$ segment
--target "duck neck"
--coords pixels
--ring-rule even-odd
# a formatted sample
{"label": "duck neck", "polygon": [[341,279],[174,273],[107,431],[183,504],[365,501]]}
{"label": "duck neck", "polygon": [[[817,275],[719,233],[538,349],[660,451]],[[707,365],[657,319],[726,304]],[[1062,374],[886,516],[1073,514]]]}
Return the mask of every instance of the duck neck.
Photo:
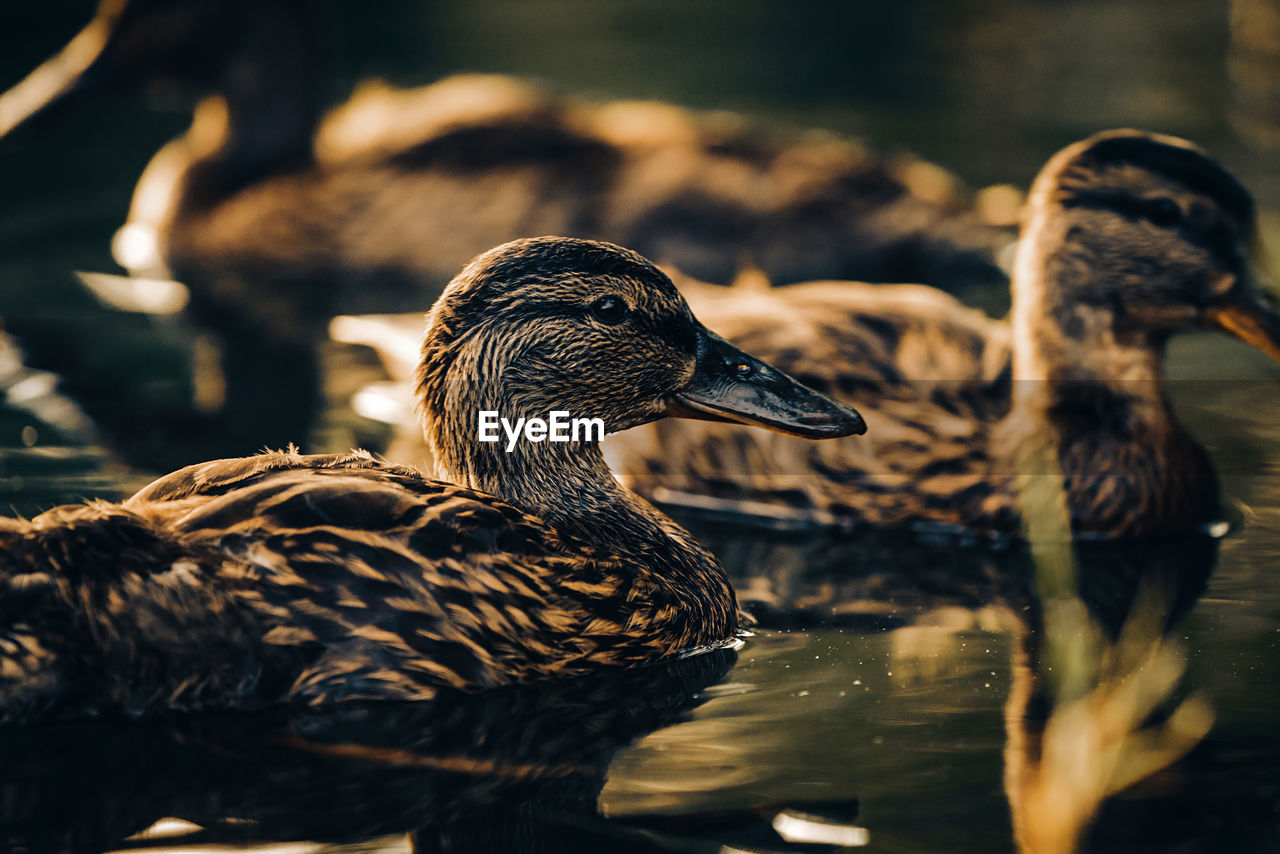
{"label": "duck neck", "polygon": [[[436,475],[442,479],[491,494],[549,522],[556,529],[606,553],[627,558],[640,570],[661,568],[661,575],[711,573],[715,585],[727,586],[723,571],[712,556],[666,516],[617,482],[606,463],[599,443],[604,429],[589,435],[585,427],[577,440],[563,441],[535,440],[523,430],[513,439],[502,425],[488,434],[495,441],[481,441],[480,413],[494,413],[513,429],[535,418],[550,421],[550,410],[541,389],[512,388],[504,379],[504,348],[473,342],[442,359],[424,358],[424,364],[441,363],[436,370],[421,369],[419,390],[426,437],[436,462]],[[424,355],[432,352],[432,344],[425,344]]]}
{"label": "duck neck", "polygon": [[[447,441],[440,436],[432,443],[437,456],[438,477],[481,491],[518,506],[552,524],[558,530],[593,544],[600,542],[603,533],[611,540],[609,546],[614,552],[637,553],[643,542],[651,542],[661,529],[655,510],[617,482],[605,462],[598,441],[534,442],[522,434],[512,440],[502,426],[496,429],[496,442],[480,442],[477,411],[472,409],[469,417],[458,418]],[[531,419],[549,420],[548,411],[521,414],[509,413],[495,407],[489,411],[497,411],[512,428]]]}
{"label": "duck neck", "polygon": [[[1156,526],[1208,515],[1216,504],[1216,483],[1204,452],[1178,423],[1167,394],[1162,371],[1166,335],[1126,326],[1121,304],[1100,299],[1080,299],[1075,295],[1115,293],[1107,280],[1112,271],[1075,241],[1063,216],[1049,216],[1033,196],[1032,212],[1016,257],[1012,314],[1014,399],[1004,438],[1016,456],[1025,452],[1025,440],[1046,438],[1056,449],[1057,464],[1066,481],[1068,502],[1076,528],[1111,533],[1144,518]],[[1144,502],[1156,502],[1160,507],[1138,507]]]}
{"label": "duck neck", "polygon": [[1115,303],[1074,299],[1073,294],[1105,292],[1107,272],[1081,247],[1071,242],[1067,225],[1061,218],[1039,215],[1032,218],[1019,245],[1015,269],[1012,313],[1013,347],[1013,377],[1018,386],[1018,403],[1042,408],[1051,407],[1065,395],[1075,397],[1084,386],[1098,394],[1149,400],[1166,410],[1162,371],[1165,337],[1140,329],[1124,330],[1119,306]]}

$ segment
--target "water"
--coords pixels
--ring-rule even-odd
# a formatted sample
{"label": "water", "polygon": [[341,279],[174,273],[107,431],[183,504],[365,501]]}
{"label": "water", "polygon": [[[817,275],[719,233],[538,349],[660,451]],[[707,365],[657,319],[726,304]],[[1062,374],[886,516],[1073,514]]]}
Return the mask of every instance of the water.
{"label": "water", "polygon": [[[600,851],[831,850],[779,838],[773,824],[780,809],[820,816],[834,828],[864,828],[872,851],[1014,851],[1015,818],[1038,822],[1033,787],[1016,785],[1018,772],[1036,766],[1033,698],[1043,689],[1022,655],[1035,634],[1025,561],[952,547],[765,539],[700,523],[698,533],[721,550],[762,622],[743,646],[621,681],[589,682],[426,709],[380,709],[289,721],[232,718],[127,726],[95,724],[0,732],[0,839],[44,851],[170,844],[124,839],[170,816],[200,825],[161,824],[195,848],[224,842],[296,851],[300,840],[347,850]],[[729,2],[596,4],[573,0],[537,5],[492,1],[332,5],[341,26],[333,93],[372,73],[409,86],[461,69],[522,73],[599,97],[651,97],[699,107],[737,109],[770,124],[826,127],[917,151],[975,183],[1025,183],[1053,149],[1105,126],[1138,125],[1191,136],[1220,154],[1274,218],[1280,205],[1280,157],[1261,145],[1268,108],[1228,73],[1227,9],[1215,2],[787,4]],[[385,446],[387,431],[350,413],[348,393],[379,374],[373,358],[325,352],[324,401],[317,419],[300,419],[306,395],[234,402],[236,423],[210,427],[200,408],[199,335],[185,320],[119,313],[99,306],[69,273],[116,270],[107,247],[143,165],[190,118],[180,97],[154,91],[124,95],[0,149],[0,317],[25,356],[0,382],[6,391],[43,370],[61,377],[57,389],[11,400],[0,413],[0,503],[26,515],[68,500],[124,497],[157,473],[191,462],[295,440],[314,452]],[[1170,639],[1185,653],[1186,672],[1175,699],[1196,696],[1212,707],[1213,729],[1184,759],[1106,800],[1086,847],[1102,851],[1280,851],[1280,741],[1276,733],[1280,654],[1280,393],[1280,368],[1237,343],[1203,335],[1176,341],[1169,367],[1178,412],[1215,457],[1234,527],[1220,543],[1164,543],[1145,554],[1086,557],[1083,594],[1103,623],[1117,628],[1139,577],[1164,577],[1179,617]],[[91,4],[70,1],[6,7],[0,27],[0,85],[8,85],[71,35]],[[262,358],[286,377],[296,355],[286,349]],[[1241,0],[1237,15],[1269,7]]]}

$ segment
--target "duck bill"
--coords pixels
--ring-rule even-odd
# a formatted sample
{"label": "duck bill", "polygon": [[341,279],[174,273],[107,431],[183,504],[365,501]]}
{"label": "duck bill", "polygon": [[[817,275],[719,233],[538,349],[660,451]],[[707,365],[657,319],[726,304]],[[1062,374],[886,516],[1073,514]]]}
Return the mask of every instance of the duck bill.
{"label": "duck bill", "polygon": [[731,422],[762,427],[784,434],[811,439],[834,438],[865,433],[866,426],[859,413],[812,390],[770,365],[742,351],[723,339],[704,329],[700,333],[696,368],[688,387],[668,399],[667,416],[701,420]]}
{"label": "duck bill", "polygon": [[1219,304],[1205,309],[1203,319],[1206,326],[1223,331],[1249,344],[1280,362],[1280,315],[1249,288],[1239,284]]}
{"label": "duck bill", "polygon": [[118,72],[109,49],[123,4],[107,2],[93,20],[56,54],[40,65],[12,88],[0,94],[0,139],[24,125],[31,125],[37,117],[45,120],[63,112],[76,101],[87,100],[86,96],[108,87]]}

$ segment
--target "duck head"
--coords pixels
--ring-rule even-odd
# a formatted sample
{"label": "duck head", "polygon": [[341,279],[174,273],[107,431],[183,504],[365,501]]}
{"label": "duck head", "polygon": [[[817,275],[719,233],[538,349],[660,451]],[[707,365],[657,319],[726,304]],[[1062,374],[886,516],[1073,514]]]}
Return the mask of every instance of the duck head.
{"label": "duck head", "polygon": [[1255,215],[1251,196],[1231,174],[1191,143],[1177,138],[1128,130],[1104,132],[1064,149],[1052,159],[1038,177],[1029,198],[1015,276],[1014,324],[1024,336],[1061,335],[1069,351],[1071,342],[1161,351],[1170,333],[1208,327],[1227,332],[1280,359],[1280,319],[1251,277],[1245,246],[1254,237]]}
{"label": "duck head", "polygon": [[608,243],[546,236],[507,243],[476,258],[450,283],[429,314],[418,375],[418,393],[427,438],[444,478],[504,497],[534,467],[534,456],[562,456],[561,466],[608,473],[595,443],[519,443],[509,452],[505,441],[486,444],[477,441],[479,411],[494,411],[512,423],[562,410],[574,418],[599,419],[609,434],[668,416],[744,423],[807,438],[829,438],[862,433],[866,427],[856,411],[830,400],[724,341],[700,324],[668,277],[640,255]]}

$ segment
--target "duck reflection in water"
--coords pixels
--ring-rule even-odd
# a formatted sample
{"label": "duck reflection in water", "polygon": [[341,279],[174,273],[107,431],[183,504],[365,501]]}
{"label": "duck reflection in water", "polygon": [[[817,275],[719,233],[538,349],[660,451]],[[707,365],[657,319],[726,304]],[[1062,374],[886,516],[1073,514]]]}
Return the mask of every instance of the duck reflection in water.
{"label": "duck reflection in water", "polygon": [[[404,833],[413,852],[549,852],[614,850],[642,852],[719,851],[723,845],[764,852],[822,851],[806,844],[787,845],[774,828],[779,817],[819,812],[827,822],[852,820],[857,814],[857,800],[757,804],[705,813],[603,815],[598,800],[615,752],[652,731],[683,722],[735,666],[737,651],[719,649],[633,671],[445,699],[431,704],[356,704],[338,709],[195,718],[128,725],[96,723],[0,730],[0,846],[32,852],[95,851],[163,847],[256,846],[292,840],[405,849]],[[683,791],[685,768],[664,782],[673,792]]]}
{"label": "duck reflection in water", "polygon": [[[682,521],[723,560],[744,608],[756,618],[759,629],[835,630],[866,636],[888,633],[893,672],[941,675],[964,657],[962,641],[974,631],[1007,634],[1014,639],[1010,689],[1005,704],[1004,782],[1017,846],[1021,854],[1067,854],[1079,850],[1167,850],[1172,844],[1215,838],[1222,815],[1265,808],[1266,793],[1253,790],[1243,775],[1215,773],[1230,752],[1205,737],[1213,716],[1206,703],[1179,683],[1186,660],[1171,634],[1202,594],[1218,557],[1219,539],[1201,534],[1115,543],[1071,543],[1067,536],[1038,537],[1035,544],[994,549],[940,536],[931,543],[888,532],[867,532],[858,538],[759,532],[722,522],[686,517]],[[1133,829],[1134,818],[1167,813],[1179,819]],[[1136,785],[1143,793],[1135,799],[1123,794]],[[1245,822],[1236,837],[1251,833]]]}
{"label": "duck reflection in water", "polygon": [[363,705],[303,713],[201,718],[149,725],[91,724],[0,730],[0,846],[31,851],[93,851],[152,844],[160,840],[126,841],[161,818],[176,817],[199,826],[165,845],[254,844],[291,840],[350,843],[412,832],[416,851],[554,851],[577,835],[609,838],[610,832],[594,808],[613,752],[651,730],[678,722],[701,701],[699,692],[723,678],[737,657],[733,650],[718,650],[634,672],[444,699],[438,703]]}

